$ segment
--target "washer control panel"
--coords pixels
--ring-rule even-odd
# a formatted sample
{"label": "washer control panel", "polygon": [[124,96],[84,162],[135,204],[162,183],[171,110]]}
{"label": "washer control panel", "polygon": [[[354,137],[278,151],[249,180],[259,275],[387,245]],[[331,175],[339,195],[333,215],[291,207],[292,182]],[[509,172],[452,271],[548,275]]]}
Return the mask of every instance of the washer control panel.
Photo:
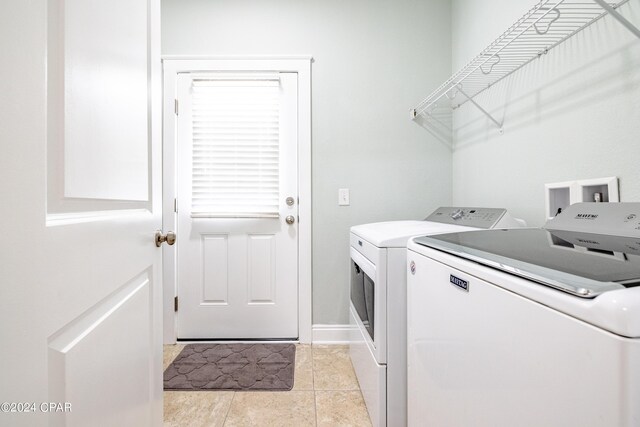
{"label": "washer control panel", "polygon": [[426,218],[426,221],[450,224],[454,224],[485,229],[489,229],[494,227],[501,220],[507,211],[501,208],[486,208],[464,207],[440,207]]}
{"label": "washer control panel", "polygon": [[543,228],[550,230],[558,230],[628,237],[640,237],[640,203],[634,202],[623,202],[619,203],[577,203],[569,206],[555,217],[549,220]]}

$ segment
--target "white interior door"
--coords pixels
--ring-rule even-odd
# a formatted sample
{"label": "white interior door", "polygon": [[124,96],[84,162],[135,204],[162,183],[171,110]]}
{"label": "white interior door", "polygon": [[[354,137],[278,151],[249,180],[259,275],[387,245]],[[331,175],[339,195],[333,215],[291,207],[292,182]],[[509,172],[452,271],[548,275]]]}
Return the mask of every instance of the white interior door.
{"label": "white interior door", "polygon": [[0,215],[4,229],[0,253],[1,276],[0,297],[0,403],[0,425],[23,426],[50,425],[87,426],[156,426],[162,424],[161,252],[154,244],[154,231],[161,227],[160,144],[159,8],[157,0],[4,1],[0,7],[0,49],[3,53],[3,65],[0,69],[0,92],[4,98],[0,111],[0,176]]}
{"label": "white interior door", "polygon": [[177,245],[177,283],[179,303],[177,318],[177,338],[182,339],[204,338],[217,339],[252,339],[269,338],[294,339],[298,337],[298,196],[297,143],[297,73],[242,73],[228,72],[182,73],[178,78],[177,153],[177,222],[179,239]]}

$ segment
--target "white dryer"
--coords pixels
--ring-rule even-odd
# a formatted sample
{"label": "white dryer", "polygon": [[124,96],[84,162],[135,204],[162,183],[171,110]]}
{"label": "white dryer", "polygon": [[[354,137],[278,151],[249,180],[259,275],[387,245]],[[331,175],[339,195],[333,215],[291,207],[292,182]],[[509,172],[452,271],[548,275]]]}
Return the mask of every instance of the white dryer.
{"label": "white dryer", "polygon": [[370,417],[375,427],[386,426],[406,426],[406,245],[409,238],[418,235],[444,233],[500,227],[522,227],[521,221],[512,218],[505,209],[440,207],[423,221],[394,221],[352,226],[350,236],[351,275],[350,294],[351,298],[350,317],[353,326],[350,347],[350,353]]}
{"label": "white dryer", "polygon": [[485,427],[535,426],[628,427],[640,425],[640,203],[584,203],[572,205],[540,229],[488,230],[413,238],[408,245],[408,417],[410,426],[464,426]]}

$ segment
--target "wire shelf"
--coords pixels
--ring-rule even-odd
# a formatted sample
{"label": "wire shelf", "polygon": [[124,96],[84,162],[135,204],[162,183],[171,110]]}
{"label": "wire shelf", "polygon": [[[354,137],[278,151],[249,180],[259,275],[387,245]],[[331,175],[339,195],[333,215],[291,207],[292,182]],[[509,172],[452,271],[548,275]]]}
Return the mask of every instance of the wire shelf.
{"label": "wire shelf", "polygon": [[411,111],[413,120],[422,115],[436,126],[449,127],[451,120],[445,116],[468,101],[475,105],[501,129],[502,125],[473,100],[476,96],[511,74],[609,13],[640,38],[640,31],[619,14],[616,9],[630,0],[623,0],[613,3],[602,0],[542,0],[531,9],[478,55],[445,82]]}

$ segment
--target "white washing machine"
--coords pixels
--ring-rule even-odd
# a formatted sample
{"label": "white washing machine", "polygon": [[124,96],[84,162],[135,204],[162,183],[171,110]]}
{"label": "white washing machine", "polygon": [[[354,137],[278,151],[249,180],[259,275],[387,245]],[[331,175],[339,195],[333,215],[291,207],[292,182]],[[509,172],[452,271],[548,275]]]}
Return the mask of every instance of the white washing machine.
{"label": "white washing machine", "polygon": [[500,227],[511,227],[522,226],[521,221],[513,219],[504,209],[440,207],[423,221],[396,221],[361,225],[352,227],[350,236],[351,274],[350,294],[351,298],[350,318],[353,329],[350,346],[350,353],[373,426],[406,426],[406,243],[411,236]]}
{"label": "white washing machine", "polygon": [[640,426],[640,203],[583,203],[570,206],[540,229],[490,230],[413,238],[408,245],[408,418],[410,426],[465,426],[484,427],[538,426],[623,427]]}

